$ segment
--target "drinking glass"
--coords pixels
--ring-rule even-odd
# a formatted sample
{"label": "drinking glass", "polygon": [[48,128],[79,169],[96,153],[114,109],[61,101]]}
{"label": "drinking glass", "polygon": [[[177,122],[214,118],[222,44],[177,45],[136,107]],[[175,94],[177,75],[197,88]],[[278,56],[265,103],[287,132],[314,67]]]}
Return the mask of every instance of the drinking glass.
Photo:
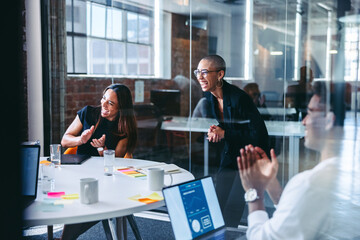
{"label": "drinking glass", "polygon": [[54,191],[55,187],[55,178],[54,180],[55,172],[55,164],[54,164],[50,162],[42,164],[41,171],[42,169],[42,180],[41,178],[42,191],[45,195],[46,194],[49,192],[50,192]]}
{"label": "drinking glass", "polygon": [[111,176],[113,173],[115,157],[115,151],[113,150],[104,150],[103,154],[104,156],[104,174],[108,176]]}
{"label": "drinking glass", "polygon": [[50,147],[50,161],[54,164],[56,168],[61,166],[61,145],[59,144],[51,144]]}

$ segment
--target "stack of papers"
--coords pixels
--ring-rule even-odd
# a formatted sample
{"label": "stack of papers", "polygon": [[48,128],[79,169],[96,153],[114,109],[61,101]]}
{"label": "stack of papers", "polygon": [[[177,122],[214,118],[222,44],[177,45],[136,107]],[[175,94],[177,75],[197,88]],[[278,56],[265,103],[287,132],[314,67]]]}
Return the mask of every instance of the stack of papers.
{"label": "stack of papers", "polygon": [[146,173],[149,168],[159,168],[164,169],[164,172],[167,173],[171,174],[173,173],[177,173],[181,172],[180,168],[177,165],[173,164],[159,163],[157,164],[150,165],[139,167],[137,168],[140,170],[141,170]]}

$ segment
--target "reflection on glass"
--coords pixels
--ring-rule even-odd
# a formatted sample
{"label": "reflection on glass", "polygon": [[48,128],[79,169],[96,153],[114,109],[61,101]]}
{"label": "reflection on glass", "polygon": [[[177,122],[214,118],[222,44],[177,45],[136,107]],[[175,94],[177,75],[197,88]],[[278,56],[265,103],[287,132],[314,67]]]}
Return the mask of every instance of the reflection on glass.
{"label": "reflection on glass", "polygon": [[[319,162],[319,153],[304,147],[305,130],[301,122],[306,116],[306,108],[311,97],[312,84],[325,80],[347,81],[345,99],[347,111],[345,122],[349,125],[359,125],[358,111],[360,107],[360,94],[358,81],[360,77],[359,58],[359,22],[340,22],[339,17],[358,13],[358,7],[352,5],[350,10],[341,10],[341,3],[355,1],[327,0],[295,1],[269,1],[262,0],[224,1],[205,0],[201,1],[175,0],[141,1],[141,5],[132,1],[126,1],[127,6],[121,1],[66,0],[67,64],[68,74],[66,80],[75,80],[77,73],[94,74],[109,74],[115,80],[133,84],[140,109],[151,106],[153,113],[146,112],[146,118],[154,120],[157,129],[143,129],[134,157],[167,161],[186,167],[197,177],[207,174],[214,176],[218,172],[221,159],[220,144],[208,142],[207,135],[209,114],[216,110],[209,108],[209,102],[204,101],[200,85],[193,73],[202,57],[212,53],[223,56],[227,64],[225,81],[243,90],[248,86],[257,85],[256,93],[249,91],[268,130],[270,147],[274,148],[279,162],[278,179],[283,187],[296,174],[312,168]],[[176,102],[160,114],[156,109],[160,106],[150,95],[154,91],[176,91]],[[71,120],[78,109],[67,103],[64,108],[65,121],[69,121],[68,111],[72,113]],[[159,129],[167,125],[173,125],[183,121],[181,131]],[[357,133],[353,127],[343,135],[358,143],[358,139],[354,140]],[[275,210],[267,194],[264,205],[269,213]],[[71,89],[67,89],[65,102],[71,102],[70,97],[77,93]],[[57,49],[52,55],[64,52],[61,45],[48,44]],[[100,85],[109,80],[109,76],[98,76],[97,80]],[[349,154],[348,159],[354,160],[350,164],[356,164],[359,155]],[[216,76],[217,72],[209,72],[206,77]],[[308,68],[303,79],[302,67]],[[337,68],[344,72],[335,77]],[[342,56],[344,63],[339,63],[337,59]],[[194,122],[188,121],[188,116],[193,116]],[[158,127],[157,119],[164,120]],[[351,149],[347,144],[346,151],[350,153]],[[80,76],[86,81],[91,81],[85,76]],[[138,110],[141,114],[145,114],[145,110]],[[247,221],[243,215],[242,224]],[[50,34],[52,38],[60,36]],[[52,66],[59,66],[57,61]],[[358,151],[358,146],[351,146]]]}

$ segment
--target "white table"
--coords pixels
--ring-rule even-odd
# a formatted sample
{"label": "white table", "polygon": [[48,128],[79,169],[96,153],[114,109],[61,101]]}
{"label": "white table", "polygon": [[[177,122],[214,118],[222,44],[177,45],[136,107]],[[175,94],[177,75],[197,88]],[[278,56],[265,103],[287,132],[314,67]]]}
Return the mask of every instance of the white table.
{"label": "white table", "polygon": [[[301,122],[289,121],[264,121],[268,131],[269,136],[282,136],[289,137],[289,178],[290,178],[299,172],[299,139],[304,136],[304,127]],[[206,133],[211,125],[218,125],[217,119],[201,118],[173,117],[172,120],[163,122],[161,128],[162,130],[175,131],[184,131],[201,132]],[[205,135],[204,142],[204,175],[208,175],[208,167],[209,163],[208,154],[208,141]]]}
{"label": "white table", "polygon": [[272,107],[268,107],[266,108],[257,108],[260,114],[279,115],[279,116],[288,115],[296,114],[296,109],[294,108],[280,108]]}
{"label": "white table", "polygon": [[[80,199],[76,199],[70,204],[65,204],[61,211],[47,212],[41,211],[42,202],[47,196],[41,193],[41,189],[39,189],[38,196],[35,202],[25,209],[23,218],[25,226],[68,224],[94,221],[131,215],[131,214],[164,206],[164,201],[160,201],[150,204],[146,204],[136,201],[127,198],[140,194],[144,197],[154,192],[148,190],[146,178],[142,179],[130,177],[121,173],[117,173],[111,176],[105,176],[103,172],[103,158],[99,157],[93,157],[80,165],[62,165],[60,169],[56,169],[55,176],[55,191],[63,191],[67,194],[80,193],[80,179],[90,177],[99,179],[99,202],[94,204],[89,205],[81,204]],[[137,167],[153,165],[159,163],[145,160],[116,158],[116,166],[132,166]],[[194,179],[193,175],[184,169],[180,169],[180,173],[171,174],[173,179],[172,184],[188,181]],[[171,180],[169,175],[165,175],[165,184],[169,184]],[[162,196],[161,191],[157,192]]]}

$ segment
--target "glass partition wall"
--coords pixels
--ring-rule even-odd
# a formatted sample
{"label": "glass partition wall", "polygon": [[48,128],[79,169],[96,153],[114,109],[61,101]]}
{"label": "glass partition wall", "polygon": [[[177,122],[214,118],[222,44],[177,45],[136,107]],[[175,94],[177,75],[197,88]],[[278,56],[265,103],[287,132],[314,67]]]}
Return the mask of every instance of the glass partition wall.
{"label": "glass partition wall", "polygon": [[[131,89],[138,128],[138,143],[132,157],[176,164],[192,172],[195,177],[212,175],[215,183],[221,182],[218,173],[229,149],[226,145],[226,138],[217,143],[207,141],[209,126],[220,123],[214,116],[219,116],[224,122],[229,121],[224,134],[248,128],[248,122],[238,128],[237,122],[226,113],[221,118],[217,102],[209,103],[210,114],[205,114],[201,110],[205,94],[197,78],[205,78],[204,73],[195,75],[200,60],[207,55],[219,55],[226,61],[225,81],[243,90],[250,96],[250,102],[232,103],[224,101],[223,112],[228,111],[230,104],[235,104],[240,112],[256,106],[255,114],[265,125],[269,136],[260,135],[275,151],[279,164],[278,179],[283,187],[296,174],[312,168],[320,162],[320,153],[304,145],[306,132],[302,122],[309,112],[308,106],[314,83],[323,81],[331,93],[330,86],[338,83],[343,85],[342,91],[335,93],[341,98],[345,112],[345,124],[350,130],[342,138],[336,138],[340,146],[346,136],[351,143],[344,152],[352,160],[350,165],[358,166],[359,157],[358,116],[360,95],[359,80],[360,75],[359,60],[359,6],[351,1],[321,0],[292,1],[288,0],[260,1],[245,0],[239,1],[197,0],[141,0],[137,1],[115,0],[64,0],[48,2],[48,28],[50,67],[48,88],[50,105],[48,111],[51,119],[49,137],[51,142],[60,142],[63,133],[76,116],[77,111],[87,105],[99,105],[103,89],[111,83],[125,84]],[[242,143],[236,147],[253,142],[251,136],[246,134],[236,139]],[[275,211],[270,199],[266,196],[265,205],[269,213]],[[240,223],[247,223],[245,209]],[[333,110],[326,101],[327,111]]]}

